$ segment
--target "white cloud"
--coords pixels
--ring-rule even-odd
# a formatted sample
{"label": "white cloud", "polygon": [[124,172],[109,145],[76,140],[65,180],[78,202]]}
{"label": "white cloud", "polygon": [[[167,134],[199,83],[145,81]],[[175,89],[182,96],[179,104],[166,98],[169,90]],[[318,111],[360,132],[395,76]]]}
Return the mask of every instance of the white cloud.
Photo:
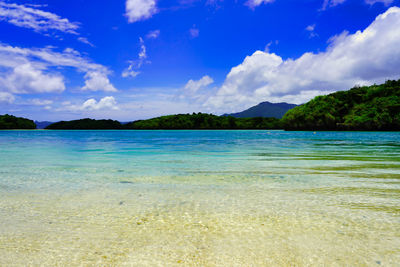
{"label": "white cloud", "polygon": [[132,63],[128,66],[128,68],[123,71],[121,75],[123,78],[127,78],[129,77],[134,78],[141,73],[138,71],[133,70],[134,66]]}
{"label": "white cloud", "polygon": [[64,33],[77,34],[76,30],[79,28],[78,23],[70,22],[67,18],[62,18],[55,14],[37,9],[36,6],[26,6],[13,3],[7,3],[4,1],[0,1],[0,20],[2,20],[19,27],[30,28],[37,32],[47,32],[51,30],[59,31]]}
{"label": "white cloud", "polygon": [[316,95],[349,88],[357,84],[364,85],[383,82],[387,79],[398,79],[400,66],[400,8],[392,7],[376,18],[374,22],[363,31],[359,31],[353,34],[344,33],[331,39],[330,44],[325,52],[315,53],[305,53],[300,58],[283,60],[280,56],[272,53],[257,51],[252,55],[247,57],[241,64],[231,69],[224,82],[215,95],[209,98],[205,105],[217,108],[230,106],[234,109],[240,108],[266,100],[276,102],[284,100],[295,103],[302,103]]}
{"label": "white cloud", "polygon": [[191,37],[193,38],[197,38],[199,35],[199,29],[195,28],[191,28],[189,31]]}
{"label": "white cloud", "polygon": [[[336,6],[345,2],[347,0],[324,0],[322,8],[322,10],[326,10],[328,7],[332,7]],[[395,0],[365,0],[365,3],[372,5],[376,3],[382,3],[386,6],[390,5]]]}
{"label": "white cloud", "polygon": [[81,90],[100,91],[111,92],[115,92],[117,91],[115,87],[111,84],[108,78],[104,73],[100,72],[93,71],[91,72],[86,73],[85,78],[85,86],[81,88],[83,89]]}
{"label": "white cloud", "polygon": [[329,7],[333,7],[338,5],[341,4],[347,0],[324,0],[322,8],[322,10],[324,10]]}
{"label": "white cloud", "polygon": [[154,31],[150,31],[146,36],[146,38],[150,39],[154,39],[158,38],[160,34],[160,30],[152,30]]}
{"label": "white cloud", "polygon": [[84,102],[82,106],[82,109],[87,110],[91,110],[110,109],[114,109],[114,110],[118,109],[117,104],[117,103],[114,97],[110,96],[108,96],[103,98],[98,102],[94,99],[90,99]]}
{"label": "white cloud", "polygon": [[86,44],[92,47],[94,47],[94,45],[85,37],[79,37],[76,39],[82,43]]}
{"label": "white cloud", "polygon": [[86,72],[95,70],[106,73],[110,72],[105,66],[91,62],[92,61],[84,57],[77,51],[71,48],[67,48],[60,52],[53,51],[53,47],[48,47],[39,49],[33,48],[25,48],[15,47],[3,44],[0,43],[0,66],[9,67],[15,67],[27,62],[35,62],[35,65],[39,65],[43,67],[47,66],[64,67],[72,67],[82,72]]}
{"label": "white cloud", "polygon": [[143,37],[139,37],[140,46],[140,50],[138,54],[138,58],[139,59],[135,60],[128,61],[129,65],[122,73],[121,75],[124,79],[125,78],[131,77],[134,78],[141,73],[138,71],[144,63],[149,63],[149,61],[147,61],[147,52],[146,47],[144,43]]}
{"label": "white cloud", "polygon": [[386,6],[391,5],[389,4],[393,3],[394,0],[365,0],[366,3],[370,5],[372,5],[376,3],[382,3]]}
{"label": "white cloud", "polygon": [[275,1],[273,0],[249,0],[244,4],[247,6],[251,8],[252,9],[253,9],[258,6],[262,4],[271,3]]}
{"label": "white cloud", "polygon": [[126,16],[128,17],[128,21],[131,23],[143,20],[145,20],[153,16],[158,11],[156,5],[156,1],[154,0],[127,0],[126,3]]}
{"label": "white cloud", "polygon": [[318,35],[319,34],[315,33],[315,29],[316,25],[315,24],[309,25],[304,29],[309,32],[309,37],[312,38],[318,36]]}
{"label": "white cloud", "polygon": [[140,62],[139,67],[142,65],[144,61],[147,57],[146,51],[146,47],[144,43],[143,38],[139,37],[140,44],[140,48],[141,48],[138,57],[139,55],[139,58]]}
{"label": "white cloud", "polygon": [[14,102],[15,101],[15,97],[11,94],[7,92],[0,92],[0,103],[6,103],[10,104]]}
{"label": "white cloud", "polygon": [[314,32],[313,31],[315,30],[315,26],[316,26],[314,23],[313,25],[309,25],[306,27],[306,31]]}
{"label": "white cloud", "polygon": [[35,98],[30,101],[30,103],[36,106],[47,106],[53,104],[53,101],[52,100],[40,99]]}
{"label": "white cloud", "polygon": [[28,93],[33,92],[42,93],[61,92],[65,90],[64,80],[62,76],[57,74],[45,74],[39,69],[34,67],[29,63],[18,65],[18,66],[14,68],[12,73],[4,78],[0,78],[0,83],[6,86],[11,92],[16,93]]}
{"label": "white cloud", "polygon": [[62,103],[63,107],[59,108],[58,111],[74,111],[72,112],[81,111],[86,111],[107,110],[118,110],[117,102],[113,96],[106,96],[98,101],[92,98],[87,100],[82,104],[77,104],[79,105],[72,104],[68,101]]}
{"label": "white cloud", "polygon": [[206,75],[201,78],[202,79],[196,80],[192,80],[192,79],[188,81],[184,88],[189,92],[191,93],[195,93],[201,88],[203,88],[213,83],[214,81],[210,76]]}
{"label": "white cloud", "polygon": [[15,93],[28,93],[35,92],[39,93],[60,92],[65,91],[64,78],[59,72],[62,68],[72,68],[79,72],[85,72],[86,85],[84,88],[88,90],[97,90],[114,91],[116,90],[106,76],[111,73],[105,66],[94,63],[90,60],[84,57],[74,49],[68,48],[61,52],[55,52],[52,47],[48,47],[40,49],[23,48],[6,45],[0,43],[0,84],[3,90]]}

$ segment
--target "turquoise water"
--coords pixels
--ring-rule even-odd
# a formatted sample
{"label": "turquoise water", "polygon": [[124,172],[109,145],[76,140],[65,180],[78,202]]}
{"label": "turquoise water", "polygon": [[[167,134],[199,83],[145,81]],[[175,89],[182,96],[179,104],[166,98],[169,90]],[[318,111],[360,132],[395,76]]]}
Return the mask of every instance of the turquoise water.
{"label": "turquoise water", "polygon": [[400,260],[400,132],[295,132],[273,131],[0,131],[0,265],[117,265],[255,266],[276,265],[328,265],[395,266]]}

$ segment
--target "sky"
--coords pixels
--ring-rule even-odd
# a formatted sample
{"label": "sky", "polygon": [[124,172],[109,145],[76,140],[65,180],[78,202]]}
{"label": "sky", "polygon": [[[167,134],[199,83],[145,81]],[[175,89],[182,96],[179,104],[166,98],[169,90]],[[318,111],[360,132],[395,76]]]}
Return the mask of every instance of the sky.
{"label": "sky", "polygon": [[201,112],[220,114],[241,111],[263,101],[302,104],[316,96],[364,85],[378,84],[390,79],[400,79],[400,0],[161,0],[57,0],[53,1],[35,0],[0,0],[0,114],[6,113],[41,121],[69,120],[89,117],[129,121],[171,114]]}

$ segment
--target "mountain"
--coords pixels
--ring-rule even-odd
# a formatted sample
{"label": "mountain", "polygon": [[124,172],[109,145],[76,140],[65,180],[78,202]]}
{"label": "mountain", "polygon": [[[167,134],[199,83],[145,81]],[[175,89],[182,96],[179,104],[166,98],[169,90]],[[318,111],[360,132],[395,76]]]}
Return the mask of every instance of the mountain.
{"label": "mountain", "polygon": [[324,96],[318,96],[312,100],[287,112],[282,120],[284,125],[285,130],[365,130],[369,131],[388,130],[400,131],[400,80],[396,81],[389,80],[385,84],[360,87],[355,87],[347,91],[341,91]]}
{"label": "mountain", "polygon": [[37,129],[44,129],[49,125],[54,123],[55,122],[43,121],[34,121],[35,125],[36,123]]}
{"label": "mountain", "polygon": [[243,118],[264,117],[271,117],[278,118],[278,119],[282,118],[287,111],[297,106],[297,105],[293,104],[283,103],[277,103],[263,102],[259,104],[241,112],[229,114],[225,114],[221,116],[232,116],[238,118]]}
{"label": "mountain", "polygon": [[31,120],[25,118],[17,117],[10,115],[6,114],[4,115],[0,115],[0,129],[36,129],[36,127],[35,123]]}

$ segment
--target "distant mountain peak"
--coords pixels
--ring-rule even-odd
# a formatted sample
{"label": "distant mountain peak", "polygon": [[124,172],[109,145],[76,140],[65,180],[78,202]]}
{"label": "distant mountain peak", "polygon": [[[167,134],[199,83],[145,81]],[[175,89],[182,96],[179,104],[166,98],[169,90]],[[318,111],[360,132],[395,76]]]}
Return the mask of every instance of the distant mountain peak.
{"label": "distant mountain peak", "polygon": [[297,105],[284,102],[278,103],[273,103],[266,101],[264,101],[252,107],[241,112],[221,115],[224,116],[232,116],[238,118],[264,117],[272,117],[280,119],[289,110],[297,106]]}
{"label": "distant mountain peak", "polygon": [[35,119],[34,123],[36,124],[38,130],[39,129],[44,129],[49,125],[55,122],[43,121],[36,121]]}

